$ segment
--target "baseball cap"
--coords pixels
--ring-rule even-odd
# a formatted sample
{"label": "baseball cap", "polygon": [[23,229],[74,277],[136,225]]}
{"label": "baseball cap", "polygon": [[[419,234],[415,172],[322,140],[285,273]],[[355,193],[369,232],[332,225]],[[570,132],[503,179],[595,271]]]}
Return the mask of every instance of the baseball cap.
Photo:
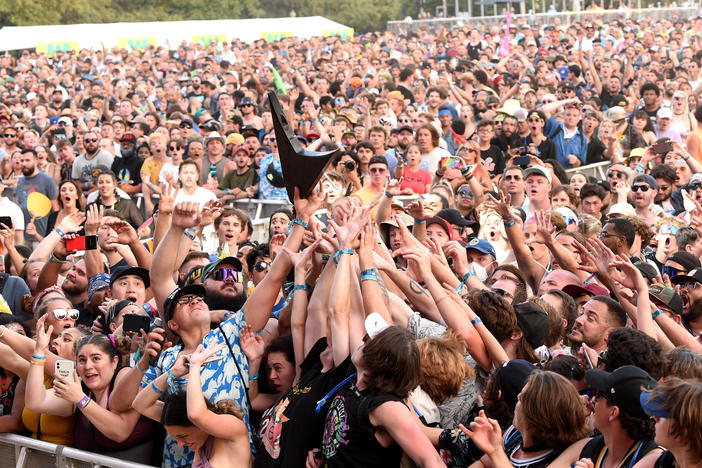
{"label": "baseball cap", "polygon": [[365,328],[366,332],[371,339],[375,338],[378,334],[390,326],[385,320],[382,315],[376,312],[373,312],[366,317],[365,322]]}
{"label": "baseball cap", "polygon": [[700,268],[702,265],[701,265],[698,257],[686,251],[678,251],[669,256],[666,261],[672,261],[677,263],[681,265],[685,271],[689,271],[695,268]]}
{"label": "baseball cap", "polygon": [[63,124],[66,126],[72,126],[73,124],[70,118],[64,116],[64,117],[59,118],[57,122],[58,125]]}
{"label": "baseball cap", "polygon": [[239,271],[242,271],[242,264],[240,260],[235,257],[229,256],[215,261],[210,263],[203,268],[202,277],[203,281],[214,272],[214,270],[221,265],[228,265],[232,266]]}
{"label": "baseball cap", "polygon": [[659,273],[656,268],[652,265],[648,263],[642,261],[634,262],[634,266],[636,266],[645,278],[651,281],[655,280]]}
{"label": "baseball cap", "polygon": [[688,275],[677,275],[671,278],[671,284],[677,284],[686,283],[692,281],[702,284],[702,268],[696,268],[689,271]]}
{"label": "baseball cap", "polygon": [[610,373],[597,369],[591,369],[587,371],[585,376],[587,384],[602,393],[607,400],[618,407],[629,415],[643,418],[647,417],[640,404],[640,400],[641,392],[645,389],[653,389],[657,384],[656,380],[651,377],[647,372],[635,366],[629,365],[625,365]]}
{"label": "baseball cap", "polygon": [[109,284],[111,288],[115,281],[120,278],[126,276],[136,276],[140,278],[143,282],[146,288],[150,287],[150,281],[149,272],[146,268],[134,266],[123,265],[113,269],[110,276],[110,280]]}
{"label": "baseball cap", "polygon": [[535,365],[524,360],[520,359],[516,359],[505,362],[502,366],[498,375],[497,384],[504,400],[511,408],[515,408],[519,394],[525,385],[530,374],[537,369]]}
{"label": "baseball cap", "polygon": [[535,165],[529,167],[524,171],[525,179],[530,175],[534,174],[539,175],[546,177],[550,184],[552,181],[552,177],[550,171],[546,167],[539,165]]}
{"label": "baseball cap", "polygon": [[124,133],[120,139],[120,143],[131,143],[133,146],[136,142],[136,137],[131,133]]}
{"label": "baseball cap", "polygon": [[453,240],[454,236],[453,235],[453,230],[450,225],[448,221],[443,218],[437,215],[426,220],[426,225],[427,229],[430,225],[438,225],[447,232],[446,233],[450,240]]}
{"label": "baseball cap", "polygon": [[644,412],[650,416],[660,418],[671,418],[671,411],[667,406],[665,400],[667,399],[667,395],[663,394],[656,395],[656,397],[652,399],[652,392],[648,391],[642,391],[639,398],[639,402]]}
{"label": "baseball cap", "polygon": [[496,253],[494,248],[490,242],[486,240],[482,239],[475,238],[470,240],[466,246],[466,251],[471,249],[476,250],[484,254],[488,254],[496,258]]}
{"label": "baseball cap", "polygon": [[100,273],[95,275],[89,279],[87,291],[88,295],[88,300],[91,300],[92,296],[98,291],[109,286],[110,286],[110,276],[105,273]]}
{"label": "baseball cap", "polygon": [[673,117],[672,109],[668,107],[660,107],[656,114],[656,118],[659,119],[665,118],[670,119],[674,118]]}
{"label": "baseball cap", "polygon": [[635,183],[639,182],[643,182],[650,186],[652,188],[656,190],[658,190],[659,187],[657,182],[654,177],[648,174],[642,174],[635,177],[632,184]]}
{"label": "baseball cap", "polygon": [[440,217],[447,221],[449,224],[467,227],[469,226],[473,226],[476,224],[474,221],[470,221],[464,218],[458,210],[449,208],[447,209],[443,209],[436,213],[436,216]]}
{"label": "baseball cap", "polygon": [[245,126],[243,127],[242,127],[240,132],[243,137],[246,138],[249,136],[254,136],[258,139],[260,131],[254,127],[252,126]]}
{"label": "baseball cap", "polygon": [[672,288],[667,287],[663,284],[652,284],[649,288],[649,294],[654,300],[659,302],[671,309],[675,314],[681,315],[683,310],[682,305],[682,300],[679,294]]}
{"label": "baseball cap", "polygon": [[519,108],[514,112],[513,117],[517,119],[518,122],[525,122],[528,114],[527,110],[523,108]]}
{"label": "baseball cap", "polygon": [[612,216],[611,215],[615,214],[625,216],[635,216],[636,214],[635,209],[630,204],[625,202],[616,203],[609,208],[608,215]]}
{"label": "baseball cap", "polygon": [[245,140],[243,136],[241,134],[237,133],[230,133],[226,138],[226,145],[232,144],[237,145],[243,143]]}
{"label": "baseball cap", "polygon": [[535,349],[543,345],[548,337],[550,329],[548,315],[543,309],[533,302],[524,302],[514,306],[514,309],[519,327],[530,346]]}
{"label": "baseball cap", "polygon": [[250,155],[250,150],[245,145],[239,144],[234,149],[232,153],[235,154],[239,152],[239,151],[243,151],[248,155]]}
{"label": "baseball cap", "polygon": [[614,106],[609,109],[604,113],[604,117],[608,120],[615,121],[613,122],[619,121],[625,119],[628,115],[627,111],[623,107],[619,106]]}
{"label": "baseball cap", "polygon": [[168,322],[172,317],[173,310],[181,297],[194,294],[204,298],[206,294],[205,288],[200,284],[190,284],[192,285],[185,286],[181,288],[177,288],[168,296],[164,302],[164,322]]}
{"label": "baseball cap", "polygon": [[[379,233],[384,243],[389,246],[389,228],[392,227],[398,228],[399,227],[396,221],[395,216],[389,219],[380,223],[379,228]],[[414,219],[409,215],[405,213],[398,213],[397,216],[401,223],[411,230],[414,223]]]}
{"label": "baseball cap", "polygon": [[400,133],[404,131],[409,131],[410,133],[414,133],[414,132],[413,128],[409,125],[403,125],[397,129],[398,133]]}
{"label": "baseball cap", "polygon": [[574,298],[581,295],[586,294],[593,296],[597,296],[599,295],[606,296],[610,295],[609,291],[604,287],[593,282],[582,285],[575,285],[571,284],[567,285],[563,288],[563,292],[564,292]]}
{"label": "baseball cap", "polygon": [[240,102],[240,106],[251,105],[255,105],[253,98],[246,96],[248,97],[244,97]]}

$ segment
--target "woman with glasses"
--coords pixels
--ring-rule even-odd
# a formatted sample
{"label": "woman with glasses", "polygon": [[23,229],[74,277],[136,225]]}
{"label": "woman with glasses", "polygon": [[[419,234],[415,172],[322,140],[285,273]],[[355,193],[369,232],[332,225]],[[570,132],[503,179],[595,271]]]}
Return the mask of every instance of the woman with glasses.
{"label": "woman with glasses", "polygon": [[[484,190],[492,190],[493,187],[489,172],[482,163],[481,150],[477,142],[470,140],[456,150],[456,156],[463,158],[464,166],[462,167],[472,167],[472,173],[473,175]],[[469,177],[467,173],[465,177]]]}
{"label": "woman with glasses", "polygon": [[[55,375],[55,364],[58,359],[75,361],[75,344],[87,334],[88,330],[83,327],[72,327],[73,320],[68,315],[76,316],[76,312],[65,298],[54,297],[44,300],[38,307],[37,312],[42,317],[37,324],[37,333],[42,334],[48,343],[42,356],[44,360],[37,360],[37,364],[43,362],[43,371],[38,377],[37,387],[52,388]],[[22,415],[23,426],[31,433],[31,437],[52,443],[73,446],[73,432],[74,422],[71,416],[56,416],[43,411],[34,412],[25,406]],[[3,352],[0,356],[0,363],[3,367],[11,369],[27,382],[33,354],[37,356],[35,340],[16,330],[2,325],[0,331],[3,342],[11,348],[11,352]],[[55,315],[62,316],[70,320],[59,321]]]}

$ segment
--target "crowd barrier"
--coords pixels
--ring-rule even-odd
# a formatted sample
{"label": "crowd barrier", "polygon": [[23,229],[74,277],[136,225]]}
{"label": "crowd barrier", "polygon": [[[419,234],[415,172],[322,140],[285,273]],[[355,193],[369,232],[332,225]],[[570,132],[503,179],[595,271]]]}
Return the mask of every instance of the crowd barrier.
{"label": "crowd barrier", "polygon": [[[649,18],[655,20],[678,18],[692,18],[699,14],[702,9],[698,5],[686,7],[644,8],[638,9],[580,11],[545,13],[517,14],[513,15],[513,22],[517,23],[522,19],[532,25],[541,25],[546,24],[555,25],[587,22],[600,23],[616,20],[624,21],[627,17],[635,21],[644,18]],[[451,29],[468,25],[474,27],[498,25],[504,27],[505,15],[483,16],[471,15],[460,11],[459,16],[448,18],[438,18],[423,20],[413,20],[387,21],[387,29],[398,34],[422,31],[434,31],[441,28]],[[499,4],[499,8],[503,8],[503,4]]]}
{"label": "crowd barrier", "polygon": [[96,468],[100,467],[117,468],[154,468],[150,465],[146,465],[110,457],[91,452],[84,451],[35,439],[13,434],[0,434],[0,466],[7,468],[33,468],[37,467],[46,468],[50,467],[63,468]]}
{"label": "crowd barrier", "polygon": [[606,180],[606,170],[608,166],[612,164],[610,160],[579,167],[576,168],[566,169],[566,174],[580,173],[586,176],[591,176],[596,178],[599,180]]}

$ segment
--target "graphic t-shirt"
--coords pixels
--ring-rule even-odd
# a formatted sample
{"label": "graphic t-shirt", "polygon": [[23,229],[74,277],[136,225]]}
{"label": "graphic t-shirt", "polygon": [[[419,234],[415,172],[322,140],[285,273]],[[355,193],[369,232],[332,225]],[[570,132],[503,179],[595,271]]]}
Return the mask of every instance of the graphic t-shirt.
{"label": "graphic t-shirt", "polygon": [[419,194],[425,193],[426,184],[430,184],[432,179],[429,173],[421,168],[416,171],[411,171],[409,167],[405,166],[402,173],[403,181],[400,187],[401,189],[410,188],[414,193]]}

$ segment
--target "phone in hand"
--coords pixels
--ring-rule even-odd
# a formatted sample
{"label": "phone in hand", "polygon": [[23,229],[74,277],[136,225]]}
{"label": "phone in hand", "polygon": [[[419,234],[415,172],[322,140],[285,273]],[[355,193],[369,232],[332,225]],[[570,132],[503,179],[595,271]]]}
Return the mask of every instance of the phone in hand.
{"label": "phone in hand", "polygon": [[528,167],[532,159],[528,156],[520,156],[515,158],[514,157],[513,164],[515,165],[524,168]]}
{"label": "phone in hand", "polygon": [[13,224],[12,219],[10,216],[0,216],[0,225],[3,225],[8,228],[13,228]]}
{"label": "phone in hand", "polygon": [[673,145],[671,140],[660,143],[654,144],[652,147],[653,152],[656,154],[665,154],[673,150]]}
{"label": "phone in hand", "polygon": [[125,314],[123,319],[123,323],[122,328],[124,332],[133,332],[138,333],[143,329],[147,334],[150,329],[150,321],[148,316],[136,314]]}
{"label": "phone in hand", "polygon": [[70,251],[75,250],[95,250],[97,247],[97,236],[82,236],[78,236],[72,239],[66,239],[66,249]]}
{"label": "phone in hand", "polygon": [[459,158],[451,157],[445,157],[441,158],[440,163],[441,167],[461,168],[461,161]]}
{"label": "phone in hand", "polygon": [[72,379],[75,365],[74,361],[60,359],[55,361],[55,375],[67,379]]}

